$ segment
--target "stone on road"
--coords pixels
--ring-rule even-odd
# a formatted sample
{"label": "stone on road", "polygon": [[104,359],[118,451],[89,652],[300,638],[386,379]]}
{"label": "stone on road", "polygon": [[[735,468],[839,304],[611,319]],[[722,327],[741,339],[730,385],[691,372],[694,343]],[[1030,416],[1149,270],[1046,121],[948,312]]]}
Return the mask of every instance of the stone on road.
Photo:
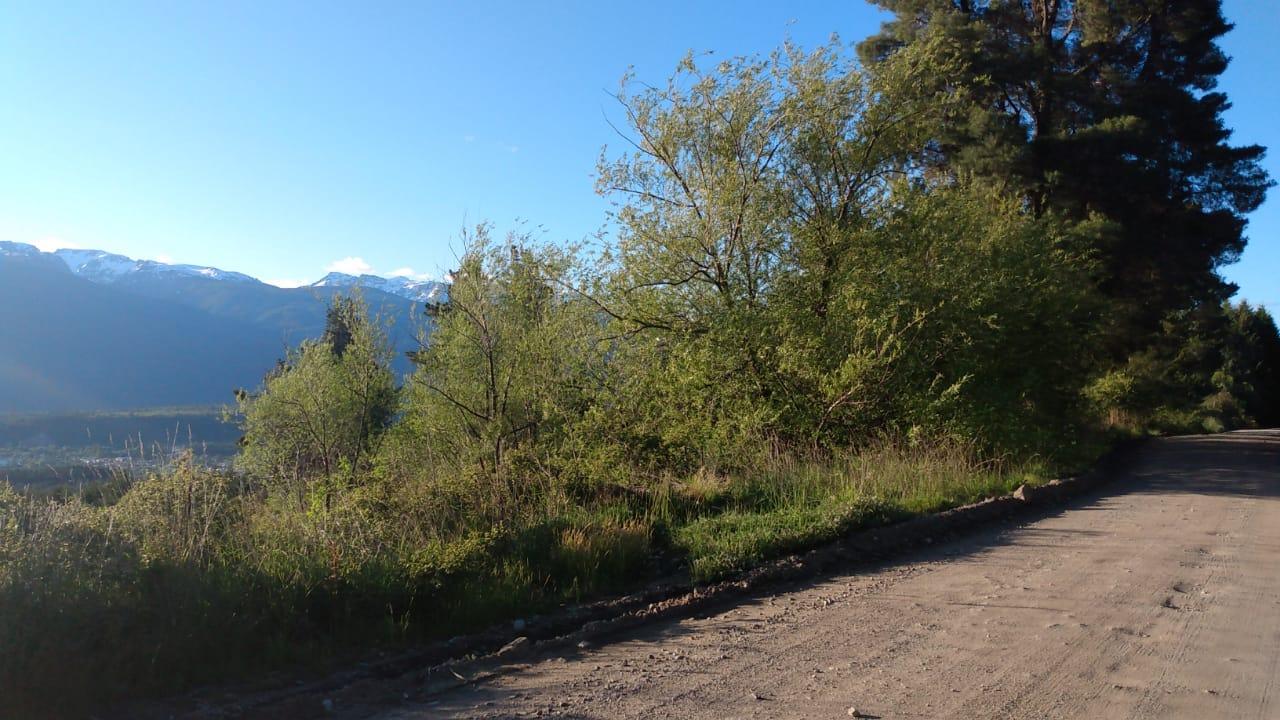
{"label": "stone on road", "polygon": [[430,702],[383,713],[381,719],[559,717],[582,718],[1112,718],[1280,718],[1280,432],[1246,431],[1220,435],[1159,440],[1148,445],[1130,471],[1095,494],[1017,524],[1000,524],[887,564],[802,584],[702,617],[655,624],[564,655],[531,655],[525,664],[430,698]]}

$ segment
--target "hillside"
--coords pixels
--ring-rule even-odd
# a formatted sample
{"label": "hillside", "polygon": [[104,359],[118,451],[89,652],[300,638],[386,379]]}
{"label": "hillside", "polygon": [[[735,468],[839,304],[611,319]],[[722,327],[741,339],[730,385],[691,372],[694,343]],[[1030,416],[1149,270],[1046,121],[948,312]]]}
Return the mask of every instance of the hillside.
{"label": "hillside", "polygon": [[[45,254],[30,246],[0,242],[0,412],[132,409],[161,405],[206,405],[227,402],[236,387],[253,387],[289,346],[322,333],[326,307],[333,296],[359,286],[374,313],[391,319],[391,341],[400,351],[416,348],[415,300],[354,281],[291,289],[275,287],[240,274],[213,269],[139,261],[96,251],[63,251]],[[401,361],[397,370],[406,372],[408,363]]]}

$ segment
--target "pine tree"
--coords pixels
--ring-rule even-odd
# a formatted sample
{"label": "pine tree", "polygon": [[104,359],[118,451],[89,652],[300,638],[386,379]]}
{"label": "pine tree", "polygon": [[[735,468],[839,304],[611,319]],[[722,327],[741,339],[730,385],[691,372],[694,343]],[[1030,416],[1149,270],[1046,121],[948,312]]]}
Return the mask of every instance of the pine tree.
{"label": "pine tree", "polygon": [[1245,244],[1245,216],[1260,205],[1271,182],[1259,163],[1265,148],[1232,145],[1222,116],[1230,103],[1215,87],[1229,60],[1216,43],[1230,28],[1215,0],[876,0],[896,16],[859,47],[864,60],[872,67],[907,44],[942,37],[965,69],[960,75],[941,76],[927,92],[964,90],[971,103],[940,126],[930,148],[935,171],[978,176],[1022,195],[1035,214],[1057,212],[1076,219],[1098,214],[1112,221],[1113,233],[1095,248],[1104,267],[1100,285],[1116,306],[1106,334],[1110,352],[1118,359],[1142,344],[1169,311],[1220,302],[1234,290],[1216,271],[1237,258]]}

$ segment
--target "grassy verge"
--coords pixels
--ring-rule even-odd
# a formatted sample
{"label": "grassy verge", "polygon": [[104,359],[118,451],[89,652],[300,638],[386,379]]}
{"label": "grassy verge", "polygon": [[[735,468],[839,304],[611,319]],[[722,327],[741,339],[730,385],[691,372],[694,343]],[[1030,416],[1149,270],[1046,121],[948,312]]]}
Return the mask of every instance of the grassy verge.
{"label": "grassy verge", "polygon": [[288,501],[228,476],[185,461],[132,486],[114,503],[42,498],[0,489],[0,715],[77,716],[110,702],[177,691],[196,683],[241,678],[292,665],[318,663],[356,649],[401,645],[473,630],[503,619],[526,616],[561,604],[636,587],[678,563],[698,581],[715,579],[856,529],[972,502],[1048,476],[1043,468],[977,461],[961,448],[908,449],[890,446],[818,459],[782,458],[748,475],[700,471],[688,477],[663,479],[634,494],[562,492],[552,485],[525,489],[519,511],[500,521],[459,517],[459,500],[482,490],[459,480],[448,488],[347,486],[324,504]]}
{"label": "grassy verge", "polygon": [[696,516],[675,528],[674,541],[696,580],[711,580],[749,568],[778,555],[818,545],[850,531],[957,506],[1010,491],[1023,482],[1037,483],[1045,476],[1040,468],[1028,466],[1014,470],[997,464],[978,464],[956,448],[904,451],[889,447],[854,455],[840,456],[826,463],[792,462],[748,480],[729,481],[724,492],[728,499],[719,512]]}

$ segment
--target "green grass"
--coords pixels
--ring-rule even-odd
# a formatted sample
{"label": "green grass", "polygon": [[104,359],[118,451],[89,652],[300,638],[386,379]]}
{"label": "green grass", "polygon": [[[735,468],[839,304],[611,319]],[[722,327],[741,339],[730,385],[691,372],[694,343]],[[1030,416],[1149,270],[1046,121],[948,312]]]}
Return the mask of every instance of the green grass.
{"label": "green grass", "polygon": [[[999,494],[1046,474],[1035,468],[976,461],[964,448],[883,447],[819,458],[779,458],[749,473],[721,473],[705,469],[686,477],[654,480],[643,494],[622,499],[604,492],[586,495],[543,483],[505,485],[519,495],[499,504],[465,478],[426,479],[418,483],[376,483],[347,487],[328,505],[277,497],[246,481],[183,461],[130,487],[115,503],[90,504],[76,497],[46,498],[0,489],[0,662],[0,716],[77,716],[115,701],[175,692],[194,684],[247,677],[292,665],[320,669],[331,660],[374,648],[392,648],[476,630],[494,622],[541,613],[560,605],[636,588],[677,564],[698,582],[720,578],[787,553],[819,545],[853,529],[878,525]],[[500,505],[517,511],[499,515]]]}
{"label": "green grass", "polygon": [[676,528],[673,538],[696,580],[711,580],[746,569],[782,554],[813,547],[851,531],[953,507],[1011,491],[1023,482],[1037,483],[1045,476],[1030,467],[1015,471],[974,462],[963,452],[955,448],[906,450],[891,447],[838,457],[824,462],[786,462],[748,481],[727,481],[722,511],[695,517]]}

